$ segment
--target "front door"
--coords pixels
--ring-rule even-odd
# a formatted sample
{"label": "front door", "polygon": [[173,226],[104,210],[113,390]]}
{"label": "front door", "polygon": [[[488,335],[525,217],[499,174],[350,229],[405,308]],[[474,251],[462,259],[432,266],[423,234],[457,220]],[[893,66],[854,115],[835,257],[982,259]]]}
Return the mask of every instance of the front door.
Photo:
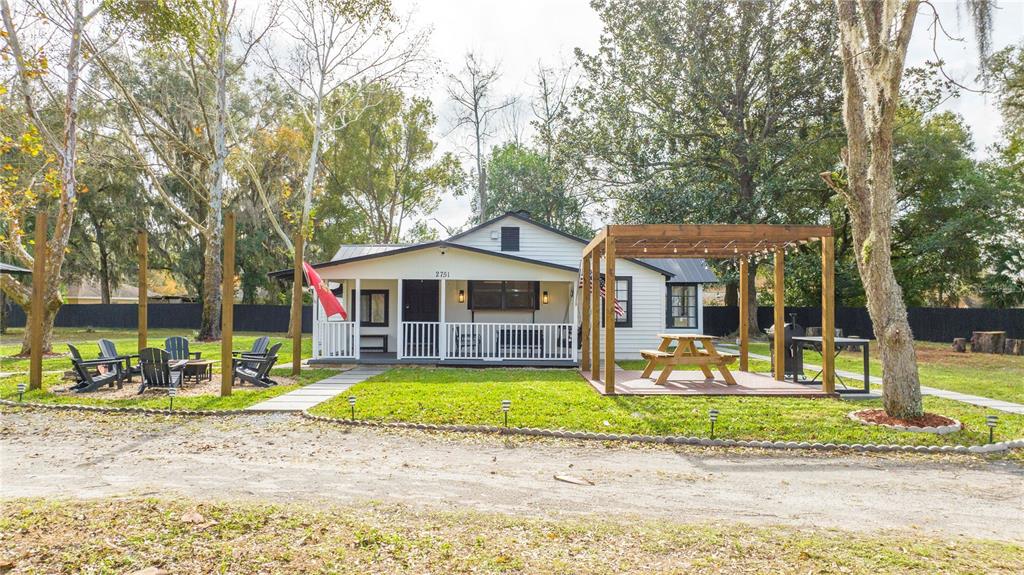
{"label": "front door", "polygon": [[403,280],[402,314],[403,328],[403,334],[401,340],[404,347],[403,355],[407,357],[438,357],[438,339],[439,331],[437,323],[428,324],[412,323],[406,322],[439,322],[439,280]]}

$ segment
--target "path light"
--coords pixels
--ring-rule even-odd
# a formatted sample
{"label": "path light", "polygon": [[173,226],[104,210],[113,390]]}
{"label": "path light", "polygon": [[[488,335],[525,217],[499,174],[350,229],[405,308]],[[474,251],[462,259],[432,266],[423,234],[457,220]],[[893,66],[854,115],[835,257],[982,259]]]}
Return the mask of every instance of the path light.
{"label": "path light", "polygon": [[169,411],[173,411],[173,400],[174,398],[177,394],[177,387],[170,387],[169,389],[168,387],[168,392],[170,403]]}
{"label": "path light", "polygon": [[511,405],[511,400],[502,400],[501,404],[501,408],[504,414],[504,423],[506,428],[508,428],[508,413],[510,409]]}
{"label": "path light", "polygon": [[23,395],[26,390],[27,386],[24,382],[17,384],[17,388],[19,397],[19,402],[23,402]]}
{"label": "path light", "polygon": [[998,417],[995,415],[988,415],[986,418],[986,424],[989,428],[989,443],[993,443],[994,439],[994,429],[998,422]]}
{"label": "path light", "polygon": [[711,438],[714,439],[714,434],[715,424],[718,418],[719,410],[715,409],[711,409],[709,412],[709,416],[711,429]]}
{"label": "path light", "polygon": [[356,401],[356,397],[354,396],[349,396],[348,398],[348,402],[350,406],[351,412],[351,419],[355,421],[355,412],[354,412]]}

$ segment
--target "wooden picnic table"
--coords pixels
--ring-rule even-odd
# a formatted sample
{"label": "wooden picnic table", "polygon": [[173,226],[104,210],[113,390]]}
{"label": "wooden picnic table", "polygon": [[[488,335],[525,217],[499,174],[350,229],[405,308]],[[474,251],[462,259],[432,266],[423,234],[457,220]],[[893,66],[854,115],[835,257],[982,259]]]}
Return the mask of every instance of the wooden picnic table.
{"label": "wooden picnic table", "polygon": [[[714,336],[698,334],[657,334],[663,340],[657,350],[641,350],[641,356],[648,361],[642,375],[643,379],[650,377],[654,370],[661,366],[662,370],[655,383],[663,386],[673,370],[680,365],[697,365],[707,379],[715,379],[711,367],[719,370],[728,386],[737,384],[727,365],[737,360],[737,355],[719,353],[713,344]],[[677,347],[672,351],[668,350],[674,341]],[[698,342],[703,346],[700,350],[696,345]]]}

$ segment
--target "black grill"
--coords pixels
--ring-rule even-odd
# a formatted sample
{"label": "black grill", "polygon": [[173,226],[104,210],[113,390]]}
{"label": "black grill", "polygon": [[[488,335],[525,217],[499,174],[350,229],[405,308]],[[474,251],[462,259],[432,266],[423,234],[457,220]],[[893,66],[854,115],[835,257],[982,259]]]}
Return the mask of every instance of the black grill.
{"label": "black grill", "polygon": [[[790,314],[791,322],[783,324],[784,336],[784,375],[795,378],[804,375],[803,366],[802,347],[792,340],[793,337],[800,337],[805,335],[806,331],[804,327],[796,323],[796,314]],[[774,339],[770,346],[771,351],[773,371],[775,364],[775,354]],[[765,331],[769,336],[773,338],[775,333],[775,326],[773,325]]]}

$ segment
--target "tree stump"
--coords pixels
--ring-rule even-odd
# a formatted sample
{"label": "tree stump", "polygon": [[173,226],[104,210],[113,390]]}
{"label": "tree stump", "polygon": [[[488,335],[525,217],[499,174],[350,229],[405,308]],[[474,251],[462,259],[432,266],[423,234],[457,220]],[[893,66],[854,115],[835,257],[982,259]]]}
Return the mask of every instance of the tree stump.
{"label": "tree stump", "polygon": [[965,338],[956,338],[953,340],[952,347],[953,351],[962,353],[967,351],[967,346],[968,340]]}
{"label": "tree stump", "polygon": [[805,333],[806,336],[821,336],[822,331],[822,327],[807,327]]}
{"label": "tree stump", "polygon": [[1006,338],[1004,346],[1004,353],[1008,355],[1024,355],[1024,339],[1018,339]]}
{"label": "tree stump", "polygon": [[974,331],[972,338],[972,351],[982,353],[1003,354],[1006,336],[1006,331]]}

